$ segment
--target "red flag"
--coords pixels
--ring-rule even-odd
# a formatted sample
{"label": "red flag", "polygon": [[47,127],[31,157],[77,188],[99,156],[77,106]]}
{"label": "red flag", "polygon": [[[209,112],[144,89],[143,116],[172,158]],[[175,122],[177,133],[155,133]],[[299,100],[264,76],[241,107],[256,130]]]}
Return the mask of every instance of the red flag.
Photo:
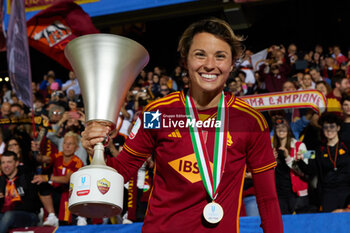
{"label": "red flag", "polygon": [[40,12],[34,16],[27,22],[27,26],[29,45],[55,60],[67,69],[71,69],[69,62],[66,59],[64,55],[64,48],[68,42],[79,36],[87,34],[100,33],[94,26],[88,14],[83,11],[82,8],[71,0],[63,0]]}

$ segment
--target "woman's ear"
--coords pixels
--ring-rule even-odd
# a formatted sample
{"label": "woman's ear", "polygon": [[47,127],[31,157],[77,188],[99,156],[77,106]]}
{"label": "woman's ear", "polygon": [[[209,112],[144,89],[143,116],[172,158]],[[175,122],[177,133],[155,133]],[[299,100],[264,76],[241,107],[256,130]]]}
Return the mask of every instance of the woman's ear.
{"label": "woman's ear", "polygon": [[188,60],[184,60],[183,62],[183,66],[185,70],[188,70],[187,61]]}

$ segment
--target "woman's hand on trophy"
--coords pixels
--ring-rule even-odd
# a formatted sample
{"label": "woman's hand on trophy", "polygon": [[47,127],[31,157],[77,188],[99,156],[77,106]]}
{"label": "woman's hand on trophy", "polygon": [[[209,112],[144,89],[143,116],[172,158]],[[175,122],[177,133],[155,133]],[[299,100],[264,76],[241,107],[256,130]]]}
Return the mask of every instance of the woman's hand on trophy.
{"label": "woman's hand on trophy", "polygon": [[108,138],[111,131],[111,128],[102,122],[99,122],[93,121],[88,123],[85,129],[82,133],[82,137],[81,141],[83,146],[87,151],[89,155],[93,155],[95,143],[96,144],[101,142],[102,143]]}

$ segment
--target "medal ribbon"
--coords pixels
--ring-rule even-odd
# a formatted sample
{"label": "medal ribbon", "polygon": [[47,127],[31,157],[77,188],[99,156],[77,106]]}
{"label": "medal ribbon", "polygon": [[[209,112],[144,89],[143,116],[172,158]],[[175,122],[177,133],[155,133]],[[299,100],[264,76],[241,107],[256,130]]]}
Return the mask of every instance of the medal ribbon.
{"label": "medal ribbon", "polygon": [[[210,166],[209,155],[205,144],[204,139],[201,128],[197,128],[195,123],[193,128],[190,123],[189,125],[190,135],[198,166],[202,181],[207,192],[212,199],[215,200],[217,193],[218,188],[223,172],[226,160],[227,148],[227,143],[228,116],[227,103],[224,97],[224,93],[222,91],[222,96],[219,102],[217,113],[217,121],[221,122],[221,125],[215,129],[215,140],[213,158],[213,172]],[[199,120],[198,113],[192,98],[188,94],[186,97],[185,108],[188,121],[194,119],[197,121]]]}

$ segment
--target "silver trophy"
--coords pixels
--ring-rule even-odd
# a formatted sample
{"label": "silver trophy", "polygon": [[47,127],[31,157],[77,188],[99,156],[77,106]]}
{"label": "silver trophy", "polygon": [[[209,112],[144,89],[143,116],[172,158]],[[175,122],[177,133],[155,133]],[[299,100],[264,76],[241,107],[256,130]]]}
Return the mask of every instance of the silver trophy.
{"label": "silver trophy", "polygon": [[[65,49],[65,55],[69,61],[78,79],[84,101],[84,105],[87,124],[94,121],[114,128],[116,124],[121,107],[125,100],[127,93],[135,79],[140,72],[147,64],[149,60],[149,54],[145,48],[133,40],[120,36],[108,34],[92,34],[79,37],[69,42]],[[104,159],[104,147],[102,143],[98,143],[94,148],[94,155],[91,165],[83,167],[76,172],[72,174],[70,181],[69,209],[73,214],[93,218],[98,218],[114,216],[121,213],[123,205],[123,199],[124,181],[123,177],[112,168],[107,166]]]}

